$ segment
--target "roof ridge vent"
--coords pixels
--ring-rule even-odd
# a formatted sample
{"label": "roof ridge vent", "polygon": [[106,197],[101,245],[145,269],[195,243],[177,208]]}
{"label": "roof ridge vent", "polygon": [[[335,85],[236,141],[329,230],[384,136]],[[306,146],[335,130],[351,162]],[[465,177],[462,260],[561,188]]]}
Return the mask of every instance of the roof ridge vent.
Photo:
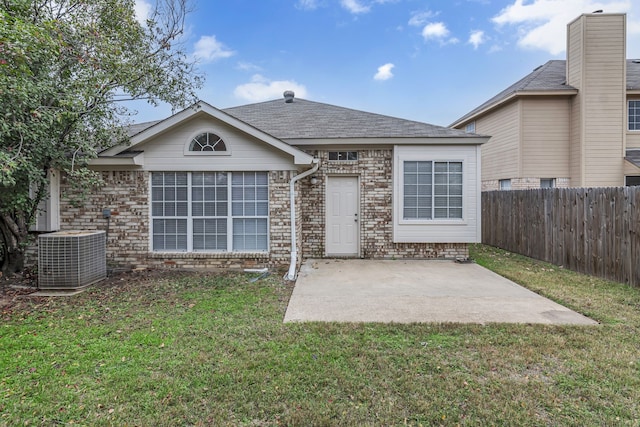
{"label": "roof ridge vent", "polygon": [[294,98],[295,94],[293,91],[289,90],[285,91],[284,91],[283,95],[285,99],[285,103],[292,103]]}

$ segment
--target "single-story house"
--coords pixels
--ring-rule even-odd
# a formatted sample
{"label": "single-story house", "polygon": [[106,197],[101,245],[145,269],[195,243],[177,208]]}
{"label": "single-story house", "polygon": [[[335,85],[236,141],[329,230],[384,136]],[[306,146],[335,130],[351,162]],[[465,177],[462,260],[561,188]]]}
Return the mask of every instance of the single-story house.
{"label": "single-story house", "polygon": [[[480,146],[489,138],[452,129],[295,98],[291,90],[281,99],[220,110],[202,101],[164,120],[131,126],[129,143],[104,150],[89,166],[101,172],[105,185],[90,196],[81,207],[73,206],[62,197],[56,204],[57,221],[42,221],[54,230],[106,230],[105,209],[111,211],[107,245],[107,260],[113,266],[158,267],[288,268],[291,280],[304,257],[405,258],[455,258],[468,256],[468,243],[480,242]],[[66,185],[63,177],[59,185],[62,194]]]}

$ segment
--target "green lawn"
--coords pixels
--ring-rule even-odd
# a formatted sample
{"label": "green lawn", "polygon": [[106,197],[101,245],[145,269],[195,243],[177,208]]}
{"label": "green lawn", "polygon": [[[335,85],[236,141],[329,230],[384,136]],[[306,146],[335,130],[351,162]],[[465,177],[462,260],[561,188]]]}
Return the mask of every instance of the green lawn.
{"label": "green lawn", "polygon": [[251,283],[246,275],[212,275],[174,272],[131,274],[112,279],[73,298],[26,300],[4,313],[0,332],[0,425],[77,425],[180,426],[235,425],[258,426],[285,425],[576,425],[640,425],[640,291],[625,286],[589,277],[480,245],[471,252],[477,262],[603,323],[599,326],[487,325],[423,324],[407,325],[357,324],[281,324],[290,291],[277,276]]}

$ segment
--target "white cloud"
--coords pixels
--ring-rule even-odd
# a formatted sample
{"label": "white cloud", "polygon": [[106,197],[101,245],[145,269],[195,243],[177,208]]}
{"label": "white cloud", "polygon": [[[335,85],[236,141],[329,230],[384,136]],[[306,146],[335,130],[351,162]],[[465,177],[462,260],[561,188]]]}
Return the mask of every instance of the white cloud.
{"label": "white cloud", "polygon": [[346,9],[351,13],[355,14],[366,13],[370,11],[370,6],[362,4],[361,0],[341,0],[342,7]]}
{"label": "white cloud", "polygon": [[383,65],[379,67],[378,66],[377,72],[374,76],[374,80],[384,81],[392,78],[393,76],[392,70],[395,66],[395,65],[391,63],[387,63]]}
{"label": "white cloud", "polygon": [[438,14],[430,11],[424,11],[422,12],[413,12],[411,17],[409,21],[408,20],[408,25],[413,26],[420,26],[424,25],[427,21],[437,15]]}
{"label": "white cloud", "polygon": [[[353,14],[360,14],[367,13],[371,11],[373,5],[379,4],[395,3],[402,0],[340,0],[341,6],[348,11]],[[299,3],[305,3],[310,2],[315,3],[319,0],[298,0]]]}
{"label": "white cloud", "polygon": [[436,22],[434,23],[430,23],[425,26],[422,31],[422,35],[425,40],[436,39],[443,39],[447,37],[450,33],[445,24],[441,22]]}
{"label": "white cloud", "polygon": [[314,10],[318,8],[319,4],[318,0],[298,0],[296,4],[296,8],[304,10]]}
{"label": "white cloud", "polygon": [[216,39],[215,35],[210,36],[203,36],[194,44],[194,57],[204,62],[211,62],[216,60],[233,56],[235,52],[226,48],[223,44]]}
{"label": "white cloud", "polygon": [[[543,50],[553,55],[559,55],[566,50],[566,25],[582,13],[588,13],[602,9],[607,13],[622,12],[632,12],[632,0],[528,0],[515,0],[512,4],[504,8],[491,20],[500,26],[511,25],[517,27],[518,44],[521,48]],[[631,23],[635,22],[631,16],[627,18]]]}
{"label": "white cloud", "polygon": [[248,62],[240,61],[239,63],[238,61],[236,68],[242,71],[261,71],[262,69],[261,67],[252,63]]}
{"label": "white cloud", "polygon": [[272,81],[259,74],[255,74],[252,78],[251,82],[237,86],[234,91],[234,95],[239,98],[251,102],[259,102],[282,97],[284,90],[294,90],[296,97],[303,98],[307,97],[307,91],[305,86],[291,80]]}
{"label": "white cloud", "polygon": [[454,44],[459,42],[458,38],[453,37],[449,37],[450,33],[445,24],[441,22],[434,22],[426,25],[423,29],[421,34],[425,41],[435,40],[439,41],[441,45],[450,44]]}
{"label": "white cloud", "polygon": [[145,24],[146,20],[150,15],[152,10],[152,4],[145,0],[136,0],[135,3],[134,8],[136,19],[140,24]]}
{"label": "white cloud", "polygon": [[469,38],[468,43],[473,45],[474,49],[478,49],[479,46],[485,42],[485,35],[484,31],[478,30],[474,30],[476,31],[472,31]]}

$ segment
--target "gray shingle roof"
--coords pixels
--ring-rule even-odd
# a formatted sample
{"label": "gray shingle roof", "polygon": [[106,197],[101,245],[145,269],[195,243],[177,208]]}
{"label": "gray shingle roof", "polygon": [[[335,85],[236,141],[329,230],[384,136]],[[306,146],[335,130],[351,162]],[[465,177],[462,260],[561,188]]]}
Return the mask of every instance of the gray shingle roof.
{"label": "gray shingle roof", "polygon": [[126,128],[127,134],[130,138],[131,137],[158,123],[162,120],[155,120],[157,121],[152,121],[134,124],[130,125]]}
{"label": "gray shingle roof", "polygon": [[459,130],[367,112],[296,98],[291,103],[287,103],[282,99],[224,109],[222,111],[279,139],[361,138],[405,138],[428,137],[474,137],[478,135],[469,134]]}
{"label": "gray shingle roof", "polygon": [[625,159],[637,166],[640,167],[640,149],[627,149]]}
{"label": "gray shingle roof", "polygon": [[640,60],[636,59],[632,60],[630,58],[627,62],[627,90],[636,90],[640,89]]}
{"label": "gray shingle roof", "polygon": [[[560,91],[564,90],[571,91],[577,89],[566,84],[566,60],[550,60],[523,78],[455,121],[452,125],[466,120],[481,111],[499,102],[504,100],[517,92],[538,91]],[[627,60],[627,90],[640,89],[640,63],[635,60]]]}
{"label": "gray shingle roof", "polygon": [[537,68],[534,71],[477,107],[454,122],[455,123],[461,122],[469,118],[488,107],[501,101],[518,92],[529,91],[542,91],[575,90],[575,88],[566,84],[566,62],[563,60],[552,60]]}

